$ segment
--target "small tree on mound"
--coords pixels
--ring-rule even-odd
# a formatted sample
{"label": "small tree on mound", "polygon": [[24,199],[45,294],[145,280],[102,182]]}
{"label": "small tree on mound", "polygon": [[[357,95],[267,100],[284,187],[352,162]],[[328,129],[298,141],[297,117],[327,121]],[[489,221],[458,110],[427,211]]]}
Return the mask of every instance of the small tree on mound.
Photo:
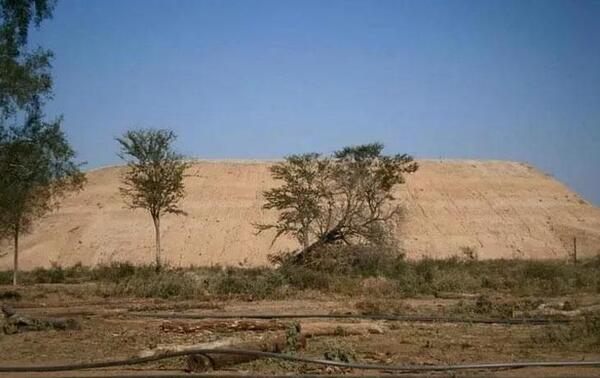
{"label": "small tree on mound", "polygon": [[122,186],[120,191],[127,204],[130,208],[140,208],[148,210],[152,218],[155,227],[156,267],[160,271],[161,265],[160,218],[165,213],[180,214],[184,213],[179,207],[179,201],[184,197],[185,193],[183,180],[185,171],[188,165],[179,154],[174,151],[172,145],[177,136],[172,131],[148,129],[140,129],[126,132],[122,138],[116,138],[121,147],[120,158],[127,162],[127,170],[122,177]]}
{"label": "small tree on mound", "polygon": [[404,154],[389,156],[382,154],[384,146],[378,143],[347,147],[327,157],[317,154],[291,155],[282,162],[271,166],[272,177],[283,182],[282,186],[268,190],[263,193],[266,202],[262,208],[279,210],[278,220],[272,224],[260,224],[256,226],[259,231],[276,230],[274,241],[282,235],[287,235],[296,238],[302,247],[295,254],[296,261],[300,263],[321,247],[338,243],[349,245],[363,243],[380,243],[390,236],[389,222],[401,214],[401,206],[394,202],[392,191],[396,185],[404,183],[404,174],[416,172],[418,166],[411,156]]}

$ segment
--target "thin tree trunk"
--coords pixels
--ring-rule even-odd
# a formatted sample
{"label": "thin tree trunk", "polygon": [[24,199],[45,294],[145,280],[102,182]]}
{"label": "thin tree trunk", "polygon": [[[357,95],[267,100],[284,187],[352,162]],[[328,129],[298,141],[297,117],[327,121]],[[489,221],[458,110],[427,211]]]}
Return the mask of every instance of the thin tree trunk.
{"label": "thin tree trunk", "polygon": [[310,244],[309,241],[309,239],[308,232],[305,232],[302,236],[302,240],[303,248],[304,250],[308,248]]}
{"label": "thin tree trunk", "polygon": [[18,282],[18,263],[19,241],[19,225],[16,225],[14,229],[14,254],[13,275],[13,286],[17,286]]}
{"label": "thin tree trunk", "polygon": [[156,257],[156,269],[158,272],[161,268],[161,255],[160,234],[160,220],[159,216],[153,217],[153,218],[155,229],[155,235]]}

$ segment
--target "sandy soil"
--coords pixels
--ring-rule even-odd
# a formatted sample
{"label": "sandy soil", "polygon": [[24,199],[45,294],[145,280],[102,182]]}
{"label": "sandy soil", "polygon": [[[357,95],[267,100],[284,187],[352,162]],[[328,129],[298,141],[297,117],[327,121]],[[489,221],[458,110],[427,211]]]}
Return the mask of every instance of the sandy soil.
{"label": "sandy soil", "polygon": [[[32,316],[70,316],[81,322],[81,329],[73,331],[43,331],[0,336],[0,366],[69,363],[135,356],[141,351],[166,346],[211,342],[228,338],[249,339],[266,336],[264,332],[215,331],[205,330],[187,333],[179,333],[166,330],[161,326],[174,322],[193,325],[199,322],[194,320],[170,320],[138,317],[140,307],[143,314],[153,314],[156,310],[180,313],[212,314],[271,313],[278,314],[344,313],[351,312],[356,313],[355,300],[328,298],[301,299],[284,301],[244,302],[231,301],[218,303],[186,302],[191,308],[195,305],[197,309],[179,310],[180,302],[132,299],[103,299],[87,295],[85,299],[80,297],[74,287],[45,285],[25,288],[23,301],[12,304],[22,313]],[[367,321],[384,330],[382,334],[316,337],[309,339],[305,350],[298,352],[302,355],[322,358],[325,352],[340,350],[351,355],[353,360],[368,363],[403,364],[452,364],[486,362],[573,360],[592,360],[600,358],[599,351],[579,345],[535,341],[550,326],[463,324],[376,321]],[[228,372],[285,373],[358,373],[358,371],[334,370],[317,366],[261,360],[232,367]],[[85,372],[89,376],[96,374],[140,374],[181,372],[185,365],[181,358],[131,367]],[[579,368],[575,369],[530,369],[488,372],[500,376],[535,376],[600,375],[600,368]],[[414,313],[432,315],[443,313],[456,301],[423,298],[406,301]],[[349,324],[353,320],[299,320],[305,326],[311,322],[333,322],[338,325]],[[590,298],[568,298],[572,301],[584,302]],[[29,373],[9,375],[14,377],[35,376]]]}
{"label": "sandy soil", "polygon": [[[596,255],[600,249],[600,209],[586,202],[560,182],[524,164],[498,161],[445,161],[421,161],[421,170],[408,178],[407,184],[398,189],[398,197],[406,206],[405,221],[397,225],[396,233],[403,242],[409,257],[441,257],[461,254],[460,248],[468,246],[476,249],[480,258],[565,258],[572,249],[573,237],[577,238],[579,257]],[[174,266],[222,264],[253,266],[266,264],[268,254],[283,248],[296,248],[295,244],[287,239],[270,246],[272,234],[255,235],[254,223],[273,220],[275,213],[261,209],[263,191],[278,184],[271,179],[268,169],[270,162],[215,162],[203,161],[194,163],[186,180],[187,196],[182,204],[187,216],[166,216],[162,222],[164,257]],[[31,234],[24,237],[22,242],[21,267],[25,269],[57,263],[66,266],[79,262],[90,265],[126,259],[136,263],[153,262],[153,229],[149,215],[143,211],[126,209],[118,191],[121,166],[89,171],[86,190],[66,198],[61,209],[42,220]],[[5,244],[0,250],[6,253],[0,259],[0,269],[10,269],[12,262],[9,244]]]}

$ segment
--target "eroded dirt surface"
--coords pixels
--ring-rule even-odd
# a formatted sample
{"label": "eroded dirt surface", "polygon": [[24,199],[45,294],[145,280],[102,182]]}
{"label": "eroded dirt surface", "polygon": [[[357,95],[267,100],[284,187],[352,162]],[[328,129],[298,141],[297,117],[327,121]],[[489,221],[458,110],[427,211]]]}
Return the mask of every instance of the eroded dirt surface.
{"label": "eroded dirt surface", "polygon": [[[553,178],[527,165],[513,162],[460,160],[419,161],[420,167],[394,194],[405,207],[404,221],[398,223],[395,231],[410,258],[462,256],[461,248],[471,247],[481,259],[500,258],[566,259],[572,251],[573,238],[577,238],[579,258],[596,256],[600,240],[600,209],[588,203],[567,187]],[[229,265],[260,266],[268,265],[268,255],[274,252],[298,247],[292,239],[281,238],[271,247],[274,233],[266,232],[256,235],[255,224],[264,224],[276,220],[277,212],[263,209],[263,191],[280,184],[272,178],[269,169],[271,161],[197,161],[187,172],[185,181],[186,195],[181,204],[186,216],[166,215],[163,222],[164,262],[172,266],[191,266]],[[80,263],[87,266],[123,261],[139,264],[153,263],[154,236],[150,218],[146,211],[126,209],[119,191],[123,166],[87,171],[88,181],[83,191],[70,194],[62,201],[60,209],[43,218],[36,226],[35,232],[22,236],[19,265],[24,269],[57,265],[65,267]],[[4,254],[0,259],[0,268],[9,270],[12,265],[12,254]],[[0,245],[0,251],[10,250],[10,241]]]}
{"label": "eroded dirt surface", "polygon": [[[248,340],[265,337],[280,331],[241,331],[231,328],[192,330],[204,321],[188,319],[166,319],[147,317],[153,314],[204,314],[208,315],[261,314],[335,314],[358,313],[356,303],[361,300],[317,298],[281,301],[240,302],[235,300],[219,302],[169,301],[160,300],[80,298],[75,287],[57,285],[26,288],[22,300],[9,302],[18,311],[29,316],[49,316],[72,317],[81,323],[81,330],[65,331],[51,330],[0,336],[0,366],[17,366],[63,364],[136,356],[142,352],[179,345],[189,345],[213,342],[225,339]],[[321,358],[326,354],[336,353],[357,362],[392,364],[455,364],[489,362],[572,360],[600,360],[600,349],[577,343],[566,343],[544,339],[549,326],[484,324],[463,324],[361,320],[383,331],[349,336],[342,334],[308,338],[306,349],[295,352],[300,355]],[[361,372],[311,365],[277,361],[259,360],[228,368],[225,372],[264,373],[316,373],[357,374]],[[93,371],[54,374],[60,376],[136,374],[145,375],[182,372],[186,365],[183,357],[124,368],[116,368]],[[404,301],[406,311],[411,314],[436,315],[452,313],[457,303],[456,299],[421,298]],[[600,368],[579,368],[575,369],[531,369],[485,372],[503,376],[535,376],[600,375]],[[354,324],[359,320],[302,319],[299,324],[307,326],[331,322],[343,327]],[[568,298],[576,303],[593,303],[594,297]],[[173,324],[189,326],[192,331],[173,331]],[[28,373],[7,375],[19,377],[35,376]],[[285,319],[279,321],[291,325],[295,320]],[[45,373],[36,376],[49,376]]]}

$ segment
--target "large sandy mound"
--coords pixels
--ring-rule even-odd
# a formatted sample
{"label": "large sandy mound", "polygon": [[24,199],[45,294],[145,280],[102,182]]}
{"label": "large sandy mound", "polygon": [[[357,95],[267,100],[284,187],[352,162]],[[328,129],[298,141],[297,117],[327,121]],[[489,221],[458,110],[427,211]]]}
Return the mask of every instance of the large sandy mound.
{"label": "large sandy mound", "polygon": [[[461,247],[474,247],[481,258],[566,258],[576,236],[579,256],[596,255],[600,249],[600,209],[589,204],[556,180],[524,164],[492,161],[464,161],[421,161],[421,167],[397,192],[406,205],[406,220],[396,228],[409,257],[439,257],[460,255]],[[295,248],[294,242],[284,240],[270,247],[272,234],[256,236],[252,223],[274,219],[274,213],[261,210],[261,191],[276,185],[268,173],[269,162],[204,161],[193,164],[186,182],[188,194],[182,205],[188,216],[167,216],[162,220],[164,255],[172,265],[261,265],[267,263],[267,255],[281,248]],[[79,262],[88,265],[124,260],[140,263],[153,262],[153,229],[150,216],[142,210],[131,210],[124,207],[118,188],[122,166],[89,171],[86,189],[65,199],[61,209],[42,220],[31,235],[24,236],[22,241],[21,264],[24,269],[56,263],[66,266]],[[0,268],[7,269],[13,264],[9,246],[5,244],[2,249],[5,254],[0,260]]]}

